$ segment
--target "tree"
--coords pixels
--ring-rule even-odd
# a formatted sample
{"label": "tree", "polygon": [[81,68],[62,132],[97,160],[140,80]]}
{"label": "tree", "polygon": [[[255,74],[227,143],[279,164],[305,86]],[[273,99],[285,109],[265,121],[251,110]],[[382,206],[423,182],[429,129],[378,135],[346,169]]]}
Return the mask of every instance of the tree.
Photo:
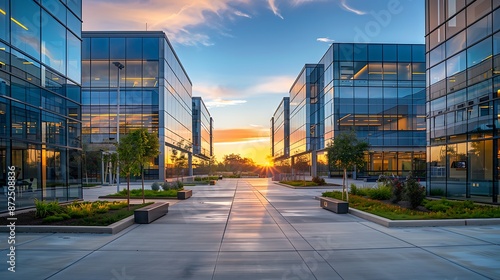
{"label": "tree", "polygon": [[134,137],[140,142],[135,143],[143,147],[140,150],[139,158],[141,174],[142,188],[142,193],[143,203],[145,203],[144,190],[144,167],[149,163],[151,159],[156,157],[160,154],[159,147],[159,142],[158,137],[154,134],[149,132],[144,128],[133,131],[131,134],[138,134]]}
{"label": "tree", "polygon": [[117,150],[120,167],[121,174],[126,176],[127,182],[127,201],[128,207],[130,210],[130,175],[137,175],[141,174],[141,168],[143,161],[143,156],[145,153],[145,148],[143,136],[139,129],[128,134],[120,140],[117,146]]}
{"label": "tree", "polygon": [[170,156],[170,158],[174,166],[174,169],[176,173],[177,179],[178,181],[179,179],[180,171],[187,166],[187,159],[188,161],[187,154],[188,153],[184,151],[188,151],[191,147],[191,144],[184,144],[184,140],[180,140],[177,144],[178,149],[174,148],[172,148],[172,152]]}
{"label": "tree", "polygon": [[364,154],[369,148],[369,143],[358,139],[354,131],[340,134],[334,138],[332,143],[327,147],[328,159],[330,169],[337,168],[343,169],[343,177],[342,200],[344,196],[344,191],[346,194],[346,199],[348,202],[347,181],[347,169],[351,169],[357,166],[361,166],[365,164]]}

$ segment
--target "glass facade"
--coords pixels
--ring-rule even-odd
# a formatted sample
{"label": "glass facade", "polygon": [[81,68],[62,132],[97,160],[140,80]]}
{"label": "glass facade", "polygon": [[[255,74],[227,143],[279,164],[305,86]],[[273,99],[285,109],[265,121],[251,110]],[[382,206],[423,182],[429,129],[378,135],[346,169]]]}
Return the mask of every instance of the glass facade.
{"label": "glass facade", "polygon": [[426,90],[427,130],[427,186],[428,196],[445,196],[460,199],[469,199],[477,201],[498,203],[500,156],[499,148],[500,100],[500,1],[484,0],[467,1],[463,0],[426,0],[426,53],[428,61]]}
{"label": "glass facade", "polygon": [[7,210],[7,168],[15,166],[16,194],[16,208],[30,207],[34,205],[34,199],[66,201],[82,198],[81,135],[81,89],[80,84],[81,38],[81,0],[57,1],[15,1],[0,1],[0,171],[0,190],[3,194],[0,198],[0,212]]}
{"label": "glass facade", "polygon": [[195,158],[193,160],[193,175],[208,174],[209,168],[210,160],[213,155],[213,141],[212,143],[213,120],[201,97],[193,97],[192,100],[193,108],[192,106],[193,124],[193,154]]}
{"label": "glass facade", "polygon": [[290,125],[289,127],[290,114],[289,110],[290,98],[288,97],[284,97],[273,116],[271,120],[271,125],[272,129],[271,133],[272,137],[272,146],[271,144],[272,152],[272,156],[275,162],[280,160],[287,159],[290,155],[290,149],[289,151],[290,143]]}
{"label": "glass facade", "polygon": [[[327,147],[330,142],[338,134],[353,129],[356,133],[358,138],[367,140],[370,145],[369,151],[366,155],[366,166],[358,168],[358,175],[371,176],[383,174],[405,176],[411,169],[417,177],[425,177],[425,46],[421,44],[359,44],[337,43],[332,45],[320,61],[324,68],[322,80],[325,86],[321,90],[324,109],[324,144],[321,148]],[[319,172],[324,172],[325,153],[319,153]],[[335,173],[341,171],[329,170]]]}
{"label": "glass facade", "polygon": [[[160,145],[160,156],[150,162],[145,171],[145,179],[162,180],[169,176],[173,176],[172,149],[185,153],[191,158],[192,152],[192,84],[167,38],[164,33],[155,31],[133,32],[90,31],[82,33],[83,42],[82,51],[82,112],[83,128],[82,132],[87,151],[94,154],[88,156],[98,162],[87,164],[88,168],[87,174],[98,181],[102,180],[102,162],[97,154],[102,151],[114,151],[117,130],[117,99],[118,71],[120,71],[120,135],[125,135],[133,129],[146,128],[149,132],[158,134]],[[113,63],[120,62],[125,67],[120,70]]]}

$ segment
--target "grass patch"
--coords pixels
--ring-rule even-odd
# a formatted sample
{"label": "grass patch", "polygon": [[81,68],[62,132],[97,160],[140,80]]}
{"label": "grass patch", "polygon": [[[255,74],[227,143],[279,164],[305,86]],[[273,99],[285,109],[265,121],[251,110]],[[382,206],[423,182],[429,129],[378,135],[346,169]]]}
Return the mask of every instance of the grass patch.
{"label": "grass patch", "polygon": [[[168,190],[163,190],[159,191],[149,190],[144,190],[144,194],[145,198],[154,198],[169,197],[176,198],[177,196],[177,191],[179,191],[175,189],[172,189]],[[142,198],[142,189],[132,189],[134,190],[130,190],[130,197],[133,198]],[[120,191],[120,192],[104,196],[105,197],[126,197],[127,195],[127,191],[128,190],[124,189]]]}
{"label": "grass patch", "polygon": [[[500,207],[490,206],[477,204],[470,201],[453,201],[444,199],[438,200],[429,200],[425,199],[422,204],[424,211],[407,209],[407,208],[360,196],[351,194],[349,197],[349,206],[356,209],[392,220],[418,220],[441,219],[460,219],[483,218],[500,218]],[[330,197],[338,199],[342,199],[342,192],[324,192],[323,197]]]}
{"label": "grass patch", "polygon": [[292,180],[294,181],[280,181],[280,183],[296,187],[311,186],[318,186],[318,184],[314,182],[310,181],[296,180]]}
{"label": "grass patch", "polygon": [[[17,222],[22,225],[51,225],[74,226],[107,226],[132,215],[136,209],[153,203],[148,203],[137,205],[131,205],[130,210],[128,209],[126,201],[114,201],[76,202],[66,205],[60,205],[55,201],[50,202],[42,201],[36,201],[36,211],[16,213]],[[4,225],[9,223],[5,216],[0,219],[0,224]],[[54,207],[57,203],[59,207]]]}

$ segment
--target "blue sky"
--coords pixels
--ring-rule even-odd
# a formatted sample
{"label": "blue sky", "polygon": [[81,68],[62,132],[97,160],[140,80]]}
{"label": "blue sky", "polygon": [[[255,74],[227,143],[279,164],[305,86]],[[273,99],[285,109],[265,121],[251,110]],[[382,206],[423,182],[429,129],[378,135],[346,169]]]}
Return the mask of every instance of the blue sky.
{"label": "blue sky", "polygon": [[193,83],[193,96],[202,96],[215,121],[215,143],[216,155],[219,160],[227,153],[237,153],[263,163],[269,152],[269,122],[282,97],[286,96],[295,79],[305,63],[317,63],[332,42],[363,42],[424,43],[424,1],[418,0],[125,0],[118,2],[110,0],[83,0],[83,30],[147,30],[164,30]]}

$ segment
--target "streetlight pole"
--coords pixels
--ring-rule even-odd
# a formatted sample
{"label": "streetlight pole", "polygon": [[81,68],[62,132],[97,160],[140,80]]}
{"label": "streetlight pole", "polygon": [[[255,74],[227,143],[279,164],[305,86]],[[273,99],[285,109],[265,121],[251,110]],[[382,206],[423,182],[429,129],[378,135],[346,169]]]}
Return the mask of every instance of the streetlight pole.
{"label": "streetlight pole", "polygon": [[[121,71],[125,66],[119,62],[113,62],[113,66],[114,65],[118,68],[117,85],[117,138],[117,145],[119,144],[120,130],[120,73]],[[120,171],[119,156],[117,152],[117,179],[116,177],[117,183],[117,192],[121,191],[120,190]]]}

